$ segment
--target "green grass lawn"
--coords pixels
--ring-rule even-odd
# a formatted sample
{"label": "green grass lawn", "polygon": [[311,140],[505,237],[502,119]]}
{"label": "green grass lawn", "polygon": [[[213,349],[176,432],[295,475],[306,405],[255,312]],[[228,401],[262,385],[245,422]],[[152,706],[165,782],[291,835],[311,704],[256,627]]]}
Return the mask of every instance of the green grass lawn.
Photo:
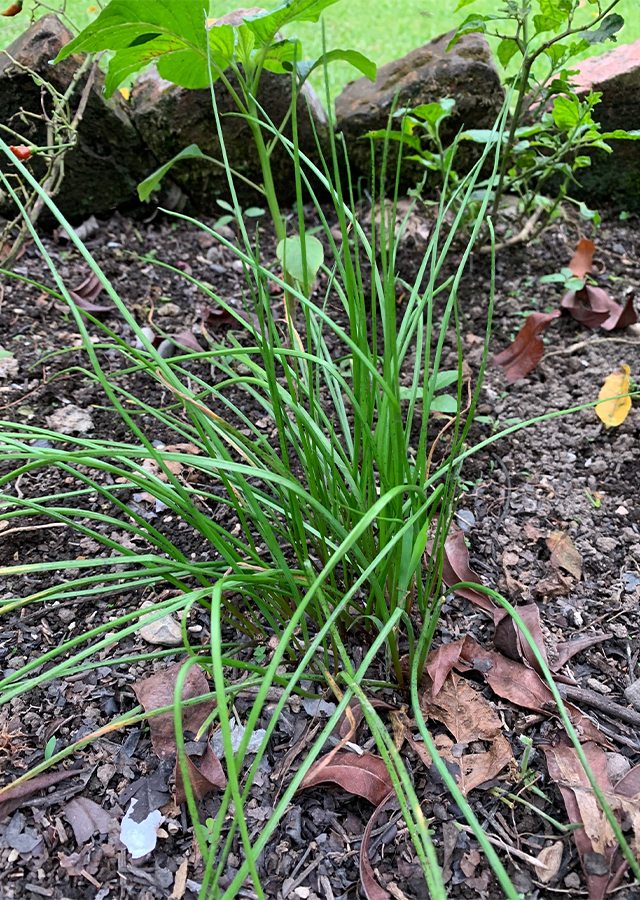
{"label": "green grass lawn", "polygon": [[[324,15],[327,48],[357,49],[367,55],[380,65],[399,57],[442,33],[452,29],[472,10],[482,13],[493,12],[498,4],[493,0],[476,0],[473,6],[455,13],[458,0],[342,0],[326,10]],[[640,3],[636,0],[620,0],[617,10],[627,22],[618,39],[626,44],[640,38]],[[0,47],[4,47],[27,26],[34,4],[33,0],[26,0],[23,13],[11,19],[0,19]],[[318,56],[322,48],[321,27],[310,23],[302,23],[289,29],[290,34],[295,33],[302,39],[305,56]],[[95,17],[97,5],[89,0],[66,0],[67,13],[77,28],[82,28]],[[353,69],[345,64],[332,66],[330,87],[334,96],[348,80],[355,77]],[[238,7],[243,0],[211,0],[210,16],[221,15]],[[594,46],[593,54],[605,52],[615,46],[609,42]],[[585,8],[585,22],[590,14],[595,15],[595,8],[588,4]],[[54,0],[48,0],[51,8],[62,5]],[[274,0],[265,0],[267,7],[275,6]],[[9,6],[10,0],[0,0],[3,5]],[[247,6],[253,1],[244,0]],[[316,88],[322,88],[316,80]]]}

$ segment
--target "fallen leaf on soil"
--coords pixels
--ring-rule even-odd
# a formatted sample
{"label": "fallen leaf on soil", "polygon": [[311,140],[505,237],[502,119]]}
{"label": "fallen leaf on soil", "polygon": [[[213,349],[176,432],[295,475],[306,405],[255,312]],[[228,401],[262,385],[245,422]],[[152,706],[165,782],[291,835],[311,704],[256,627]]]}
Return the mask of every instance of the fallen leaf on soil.
{"label": "fallen leaf on soil", "polygon": [[558,643],[557,646],[558,657],[550,667],[553,671],[557,671],[565,665],[575,654],[596,644],[609,639],[613,636],[610,632],[605,634],[591,635],[565,642]]}
{"label": "fallen leaf on soil", "polygon": [[[477,574],[470,569],[468,549],[465,542],[463,529],[452,523],[444,543],[443,558],[442,581],[449,587],[460,582],[474,582],[482,585],[481,580]],[[486,611],[492,611],[496,607],[486,594],[469,588],[460,588],[455,590],[455,593],[469,600]],[[427,546],[427,552],[431,556],[434,542],[430,541]]]}
{"label": "fallen leaf on soil", "polygon": [[550,323],[554,319],[561,315],[559,309],[549,313],[533,313],[528,316],[523,326],[510,346],[493,357],[492,365],[503,367],[507,381],[512,383],[523,377],[533,370],[540,361],[544,353],[544,345],[539,335]]}
{"label": "fallen leaf on soil", "polygon": [[176,871],[174,883],[172,892],[170,896],[170,900],[181,900],[185,893],[189,861],[188,859],[184,859]]}
{"label": "fallen leaf on soil", "polygon": [[[502,721],[488,701],[465,679],[454,672],[450,672],[437,696],[433,696],[433,683],[428,673],[424,674],[420,686],[420,708],[424,716],[442,722],[456,740],[457,750],[453,752],[453,745],[442,744],[442,755],[459,769],[458,784],[464,795],[481,784],[494,778],[514,758],[509,743],[502,734]],[[464,752],[467,744],[477,740],[487,741],[490,745],[488,752]]]}
{"label": "fallen leaf on soil", "polygon": [[629,396],[621,397],[620,395],[628,393],[630,385],[630,367],[622,364],[621,370],[610,374],[606,379],[599,393],[598,400],[606,402],[600,402],[595,408],[597,416],[604,424],[606,428],[619,426],[625,419],[631,407],[631,400]]}
{"label": "fallen leaf on soil", "polygon": [[[472,637],[468,636],[463,639],[460,660],[467,663],[480,673],[495,693],[499,696],[522,707],[547,715],[557,717],[557,708],[551,691],[534,670],[522,664],[508,659],[500,653],[485,651]],[[592,741],[610,750],[610,745],[606,738],[589,718],[571,703],[564,701],[564,706],[574,727],[583,741]]]}
{"label": "fallen leaf on soil", "polygon": [[61,434],[84,433],[93,429],[94,424],[90,414],[86,411],[73,404],[69,404],[58,409],[50,416],[45,417],[45,421],[50,429]]}
{"label": "fallen leaf on soil", "polygon": [[55,772],[50,772],[30,779],[14,787],[10,785],[0,789],[0,822],[5,817],[28,801],[33,795],[52,786],[65,779],[83,774],[78,769]]}
{"label": "fallen leaf on soil", "polygon": [[130,806],[121,823],[120,839],[130,853],[133,859],[141,858],[154,850],[157,842],[157,831],[164,818],[159,810],[151,811],[142,822],[136,822],[132,817],[137,801],[134,797],[130,802]]}
{"label": "fallen leaf on soil", "polygon": [[562,861],[564,845],[562,841],[556,841],[551,845],[542,849],[536,858],[541,862],[541,866],[536,868],[536,874],[540,882],[547,884],[558,872]]}
{"label": "fallen leaf on soil", "polygon": [[62,868],[71,876],[83,876],[83,871],[91,875],[96,875],[99,869],[103,856],[102,850],[87,843],[77,852],[67,855],[62,852],[57,853]]}
{"label": "fallen leaf on soil", "polygon": [[95,273],[92,272],[89,276],[76,287],[69,290],[69,294],[77,306],[86,313],[97,314],[110,312],[116,309],[115,305],[110,301],[108,305],[101,305],[94,302],[103,289],[103,285]]}
{"label": "fallen leaf on soil", "polygon": [[[352,727],[350,719],[345,710],[339,718],[332,734],[336,734],[342,739],[348,736]],[[362,708],[358,699],[354,697],[349,702],[349,708],[354,721],[356,730],[364,717]],[[368,700],[374,708],[379,708],[391,711],[395,711],[396,707],[382,700],[372,697]]]}
{"label": "fallen leaf on soil", "polygon": [[633,302],[634,298],[634,294],[630,293],[623,307],[611,299],[610,302],[610,317],[599,326],[606,331],[623,329],[636,323],[638,319]]}
{"label": "fallen leaf on soil", "polygon": [[[184,663],[180,662],[156,674],[133,685],[133,689],[139,702],[147,712],[160,708],[173,705],[175,685]],[[173,710],[149,719],[151,741],[155,752],[161,758],[166,758],[177,750],[174,726],[174,717]],[[197,734],[216,704],[211,698],[200,703],[182,708],[183,731]],[[209,685],[202,669],[197,665],[191,665],[183,683],[182,701],[192,699],[209,693]]]}
{"label": "fallen leaf on soil", "polygon": [[368,822],[363,835],[360,856],[360,877],[366,900],[389,900],[389,893],[381,887],[375,878],[373,870],[369,858],[369,846],[372,830],[379,815],[383,810],[386,804],[395,797],[395,792],[390,792],[379,804]]}
{"label": "fallen leaf on soil", "polygon": [[614,302],[606,290],[590,285],[585,285],[582,289],[575,291],[570,291],[562,298],[561,307],[567,310],[574,319],[589,328],[601,327],[613,314],[612,306]]}
{"label": "fallen leaf on soil", "polygon": [[445,680],[453,668],[459,661],[463,646],[464,640],[457,641],[440,645],[436,650],[431,651],[427,659],[426,670],[433,683],[432,688],[432,696],[435,698],[438,694]]}
{"label": "fallen leaf on soil", "polygon": [[338,785],[348,792],[364,798],[377,806],[394,790],[386,765],[382,759],[370,753],[365,753],[361,756],[348,752],[339,752],[331,758],[331,753],[314,763],[304,777],[298,790],[329,782]]}
{"label": "fallen leaf on soil", "polygon": [[[207,747],[200,761],[200,769],[196,768],[193,758],[187,757],[187,765],[192,792],[196,800],[201,800],[215,789],[224,790],[227,780],[220,761],[213,751],[208,742]],[[186,796],[181,767],[176,760],[175,779],[175,802],[178,807],[186,801]]]}
{"label": "fallen leaf on soil", "polygon": [[[585,771],[572,745],[563,742],[555,745],[541,745],[546,757],[550,778],[559,785],[570,823],[584,825],[572,832],[588,886],[590,900],[604,900],[610,878],[611,865],[617,846],[615,835],[596,799]],[[605,794],[612,794],[613,790],[607,774],[606,757],[602,749],[591,742],[587,742],[582,745],[589,765],[600,787]]]}
{"label": "fallen leaf on soil", "polygon": [[[213,329],[221,327],[238,327],[239,323],[236,317],[222,307],[213,309],[208,306],[203,306],[199,312],[200,321],[204,329]],[[259,320],[257,315],[239,309],[236,314],[242,319],[252,324],[257,329],[259,329]]]}
{"label": "fallen leaf on soil", "polygon": [[170,339],[180,345],[196,353],[201,353],[203,350],[194,334],[190,331],[183,331],[174,335],[170,335]]}
{"label": "fallen leaf on soil", "polygon": [[592,260],[595,249],[595,243],[582,237],[570,262],[568,267],[577,278],[584,279],[585,275],[589,274],[592,269]]}
{"label": "fallen leaf on soil", "polygon": [[79,845],[86,843],[94,833],[108,834],[113,816],[89,798],[80,796],[69,801],[64,808],[64,815],[72,826],[76,840]]}
{"label": "fallen leaf on soil", "polygon": [[[494,614],[494,622],[495,626],[494,643],[495,648],[506,656],[517,661],[525,662],[537,671],[541,671],[534,653],[523,633],[505,609],[497,609]],[[538,607],[534,603],[523,606],[515,606],[516,611],[520,616],[531,635],[544,660],[548,664],[547,655],[542,632]]]}
{"label": "fallen leaf on soil", "polygon": [[582,565],[581,555],[573,545],[570,537],[567,533],[559,531],[553,531],[547,539],[546,544],[551,553],[550,561],[552,566],[565,569],[579,581],[581,577]]}
{"label": "fallen leaf on soil", "polygon": [[389,719],[392,727],[393,735],[393,740],[395,748],[399,751],[402,747],[406,738],[410,733],[411,720],[408,715],[408,709],[406,705],[402,705],[401,710],[393,710],[389,712]]}
{"label": "fallen leaf on soil", "polygon": [[547,596],[552,598],[569,594],[572,590],[573,582],[571,579],[562,576],[560,572],[556,571],[551,578],[545,579],[537,583],[534,589],[534,593],[541,596]]}
{"label": "fallen leaf on soil", "polygon": [[130,783],[118,796],[119,803],[123,808],[127,802],[133,798],[137,801],[135,812],[130,814],[134,821],[141,822],[153,811],[162,808],[168,803],[170,798],[169,781],[174,769],[173,758],[161,760],[155,771]]}

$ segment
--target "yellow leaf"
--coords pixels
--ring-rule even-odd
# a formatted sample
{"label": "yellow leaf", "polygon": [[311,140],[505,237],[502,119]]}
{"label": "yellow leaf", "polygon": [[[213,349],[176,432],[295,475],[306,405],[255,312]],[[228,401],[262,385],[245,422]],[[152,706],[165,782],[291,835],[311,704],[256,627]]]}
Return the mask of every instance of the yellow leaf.
{"label": "yellow leaf", "polygon": [[598,403],[595,408],[598,416],[607,428],[619,426],[625,419],[631,407],[631,397],[620,397],[629,391],[630,383],[630,367],[624,364],[621,371],[615,372],[607,377],[599,394],[599,401],[606,401]]}
{"label": "yellow leaf", "polygon": [[125,87],[120,87],[119,91],[124,99],[127,101],[130,99],[130,92],[129,88]]}

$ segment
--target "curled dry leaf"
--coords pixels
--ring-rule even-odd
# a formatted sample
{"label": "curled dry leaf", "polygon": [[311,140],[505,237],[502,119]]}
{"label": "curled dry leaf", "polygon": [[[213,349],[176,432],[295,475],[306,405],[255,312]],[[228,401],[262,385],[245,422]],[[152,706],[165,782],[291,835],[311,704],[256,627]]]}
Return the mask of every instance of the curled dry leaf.
{"label": "curled dry leaf", "polygon": [[631,398],[627,396],[620,396],[629,392],[630,384],[630,367],[624,364],[620,371],[610,374],[606,379],[599,393],[599,403],[595,408],[597,416],[604,424],[606,428],[619,426],[625,419],[631,407]]}
{"label": "curled dry leaf", "polygon": [[375,878],[373,870],[369,858],[369,847],[372,830],[379,815],[384,809],[389,802],[395,798],[395,794],[392,792],[383,799],[374,812],[366,826],[362,840],[360,856],[360,877],[366,900],[389,900],[389,893],[381,887]]}
{"label": "curled dry leaf", "polygon": [[[176,682],[184,663],[178,662],[172,666],[134,684],[133,689],[139,702],[144,708],[146,712],[173,705]],[[177,750],[173,711],[149,718],[151,741],[155,752],[162,760]],[[182,720],[183,730],[196,734],[209,716],[215,705],[214,701],[209,698],[200,703],[182,707]],[[202,669],[197,665],[191,665],[183,683],[182,701],[209,694],[209,685]]]}
{"label": "curled dry leaf", "polygon": [[566,642],[557,643],[557,650],[558,654],[557,658],[550,667],[553,671],[557,671],[563,667],[575,654],[605,640],[609,640],[614,636],[610,633],[603,633],[605,634],[589,635]]}
{"label": "curled dry leaf", "polygon": [[78,845],[86,843],[94,833],[105,834],[109,832],[112,821],[112,815],[89,798],[82,796],[69,800],[64,809],[64,815],[71,825]]}
{"label": "curled dry leaf", "polygon": [[[585,771],[573,747],[564,741],[554,745],[541,745],[546,757],[549,775],[559,786],[570,823],[584,826],[574,830],[573,835],[588,886],[590,900],[604,900],[611,877],[611,866],[617,847],[615,836],[594,794]],[[606,758],[602,748],[591,742],[587,742],[582,745],[588,763],[600,787],[605,794],[612,794],[613,790],[607,774]]]}
{"label": "curled dry leaf", "polygon": [[525,376],[539,363],[544,353],[544,345],[539,335],[550,323],[554,319],[561,315],[559,309],[549,313],[533,313],[529,315],[511,345],[500,353],[493,357],[492,364],[503,367],[507,381],[512,383]]}
{"label": "curled dry leaf", "polygon": [[567,310],[574,319],[589,328],[595,328],[600,327],[612,317],[612,310],[611,306],[614,302],[606,290],[590,285],[585,285],[581,290],[568,292],[561,301],[561,307]]}
{"label": "curled dry leaf", "polygon": [[555,531],[550,534],[546,541],[547,546],[551,553],[550,561],[552,566],[558,568],[562,568],[571,574],[576,580],[580,580],[582,569],[582,560],[580,555],[576,548],[574,547],[570,537],[566,532]]}
{"label": "curled dry leaf", "polygon": [[[219,759],[213,751],[208,741],[206,749],[200,760],[200,767],[197,768],[192,758],[186,757],[189,779],[192,791],[196,800],[201,800],[214,790],[224,790],[228,782]],[[176,761],[175,778],[175,803],[179,806],[186,801],[182,769],[178,761]]]}
{"label": "curled dry leaf", "polygon": [[[444,544],[442,578],[445,585],[449,587],[460,582],[474,582],[482,585],[481,580],[477,574],[470,569],[468,549],[465,542],[464,531],[452,522]],[[496,607],[485,593],[468,588],[457,588],[455,593],[469,600],[486,611],[492,611]],[[431,540],[427,546],[427,552],[431,555],[433,551],[433,544]]]}
{"label": "curled dry leaf", "polygon": [[[495,626],[494,643],[495,648],[510,658],[521,662],[525,662],[537,671],[541,671],[532,648],[520,629],[505,609],[497,609],[494,614],[494,622]],[[534,603],[523,606],[515,607],[516,611],[522,619],[548,666],[548,660],[541,625],[538,607]]]}
{"label": "curled dry leaf", "polygon": [[65,779],[83,774],[78,769],[53,772],[49,772],[32,778],[15,786],[9,785],[0,789],[0,821],[2,821],[5,817],[28,801],[35,794],[52,786]]}
{"label": "curled dry leaf", "polygon": [[559,870],[562,861],[564,846],[563,841],[556,841],[551,845],[542,849],[537,858],[541,864],[540,867],[536,867],[536,874],[539,880],[544,884],[549,883],[555,876]]}
{"label": "curled dry leaf", "polygon": [[328,782],[338,785],[348,792],[365,798],[377,807],[394,789],[386,766],[382,758],[366,752],[361,756],[348,752],[340,752],[333,755],[329,753],[312,765],[301,782],[299,790]]}
{"label": "curled dry leaf", "polygon": [[614,301],[610,300],[610,317],[599,326],[604,330],[609,331],[614,329],[619,330],[627,327],[636,323],[638,319],[634,306],[634,295],[632,291],[628,296],[626,301],[623,307]]}
{"label": "curled dry leaf", "polygon": [[582,279],[592,271],[592,260],[595,249],[595,243],[582,237],[570,262],[568,267],[576,277]]}
{"label": "curled dry leaf", "polygon": [[76,287],[69,290],[69,294],[80,310],[96,315],[103,313],[112,312],[116,307],[110,300],[108,305],[95,304],[95,301],[102,290],[103,286],[96,274],[92,272],[89,276],[85,279]]}

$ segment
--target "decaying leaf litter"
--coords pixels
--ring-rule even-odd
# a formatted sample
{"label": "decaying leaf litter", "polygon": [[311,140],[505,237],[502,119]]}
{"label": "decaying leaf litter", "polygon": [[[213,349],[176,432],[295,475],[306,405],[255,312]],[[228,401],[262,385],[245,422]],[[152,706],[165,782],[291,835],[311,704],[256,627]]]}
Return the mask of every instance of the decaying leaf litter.
{"label": "decaying leaf litter", "polygon": [[[468,466],[459,519],[465,530],[452,528],[449,585],[462,578],[498,588],[517,606],[551,669],[593,697],[626,707],[640,648],[636,628],[640,573],[640,539],[633,473],[637,460],[637,407],[619,425],[604,429],[593,408],[505,438]],[[469,589],[446,597],[435,646],[420,691],[422,712],[443,758],[525,894],[540,885],[575,891],[585,884],[592,896],[627,879],[607,831],[593,844],[601,815],[571,756],[550,692],[538,675],[527,643],[484,593]],[[84,748],[60,784],[44,781],[35,795],[0,794],[13,808],[0,827],[8,886],[39,866],[62,897],[81,887],[95,896],[120,880],[152,897],[191,896],[197,888],[198,858],[183,812],[172,725],[163,733],[161,716],[123,731],[108,732]],[[355,706],[356,733],[336,751],[352,727],[341,728],[324,750],[335,755],[330,766],[318,760],[261,862],[266,892],[294,897],[356,896],[358,882],[367,896],[424,897],[424,881],[382,770],[378,792],[368,786],[380,765],[367,727]],[[139,703],[148,711],[164,699],[148,700],[144,686],[157,677],[169,697],[176,683],[170,672],[182,655],[169,647],[166,662],[99,668],[42,693],[40,711],[16,698],[6,723],[5,782],[9,783],[43,760],[46,745],[79,740]],[[234,296],[234,269],[223,253],[212,269],[196,234],[150,225],[140,244],[131,223],[118,217],[103,226],[92,248],[121,292],[164,337],[184,333],[201,342],[199,328],[216,328],[215,316],[188,285],[125,256],[125,250],[155,248],[167,261],[195,267],[227,297]],[[571,354],[571,344],[594,338],[564,318],[545,349],[570,352],[550,358],[507,391],[500,367],[488,373],[477,436],[490,435],[493,424],[596,400],[607,375],[625,365],[637,376],[640,361],[634,335],[620,331],[629,344],[598,343]],[[37,417],[75,406],[90,418],[89,433],[117,434],[92,385],[52,379],[57,364],[29,371],[35,348],[60,349],[78,342],[52,296],[14,285],[3,300],[3,323],[20,368],[15,381],[1,384],[6,416]],[[488,867],[440,781],[399,692],[380,691],[391,710],[383,713],[415,782],[434,835],[451,896],[500,896]],[[498,259],[496,351],[516,332],[522,312],[557,305],[557,289],[536,279],[567,264],[576,234],[562,227],[546,235],[541,247],[507,252]],[[639,745],[633,726],[582,702],[567,705],[609,802],[625,822],[634,820]],[[256,835],[278,793],[304,758],[318,723],[296,696],[287,706],[251,793],[246,816]],[[15,618],[15,631],[3,638],[3,667],[12,669],[83,617],[107,618],[110,610],[93,606],[56,609]],[[185,708],[186,764],[205,816],[213,816],[226,776],[202,715],[191,718],[198,705]],[[633,257],[633,228],[611,223],[608,238],[598,237],[599,278],[613,274],[610,291],[621,298],[640,275]],[[28,531],[6,536],[5,555],[16,562],[58,553],[68,536],[33,520]],[[475,260],[475,272],[464,280],[467,360],[472,377],[477,368],[486,274]],[[136,838],[149,836],[156,846],[147,856],[124,855],[120,841],[125,815]],[[192,610],[186,627],[193,642],[206,641],[207,618]],[[87,274],[71,256],[65,263],[70,284],[82,286]],[[343,762],[365,774],[347,784],[334,776]],[[23,274],[40,275],[39,262],[28,247]],[[237,842],[226,865],[229,884],[242,855]],[[150,516],[163,516],[148,497],[132,500]],[[563,830],[587,809],[593,815],[582,830]],[[250,699],[240,696],[235,706],[239,730]],[[410,268],[420,249],[406,245],[401,260]],[[123,594],[122,608],[141,606],[141,597]],[[122,654],[150,645],[133,636]],[[77,558],[95,550],[78,537]],[[17,578],[9,587],[15,597],[26,589]],[[390,678],[383,659],[373,677]],[[86,302],[101,305],[88,286]]]}

